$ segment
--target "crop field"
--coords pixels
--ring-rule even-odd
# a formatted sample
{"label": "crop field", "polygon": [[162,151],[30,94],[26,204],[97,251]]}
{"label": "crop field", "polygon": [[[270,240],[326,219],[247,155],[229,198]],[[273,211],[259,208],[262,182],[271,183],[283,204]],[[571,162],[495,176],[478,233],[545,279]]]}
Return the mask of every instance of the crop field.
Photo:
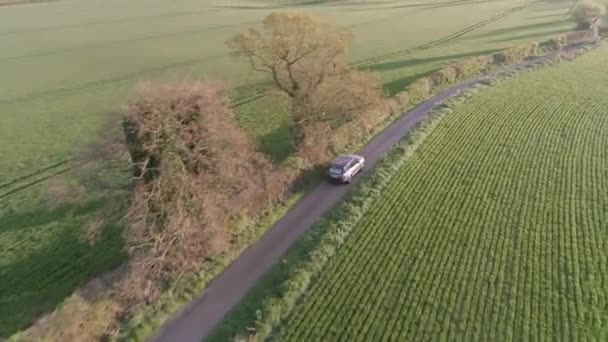
{"label": "crop field", "polygon": [[288,319],[275,332],[274,336],[287,341],[337,340],[344,341],[393,340],[406,341],[446,340],[479,341],[565,340],[605,341],[608,336],[608,139],[605,133],[608,128],[608,46],[560,66],[526,74],[480,93],[445,117],[392,179],[389,186],[357,223],[352,233],[300,300]]}
{"label": "crop field", "polygon": [[[127,194],[120,191],[82,193],[63,204],[48,196],[49,180],[66,172],[82,147],[94,140],[110,114],[119,111],[139,81],[189,76],[222,78],[231,84],[239,122],[271,157],[279,161],[291,152],[289,124],[285,111],[263,95],[259,76],[248,72],[246,65],[230,58],[224,42],[236,33],[258,24],[273,10],[294,9],[315,12],[335,25],[353,30],[355,39],[351,57],[356,65],[379,73],[389,93],[394,93],[414,80],[451,61],[559,34],[571,28],[572,23],[562,20],[571,2],[482,1],[444,0],[349,1],[309,3],[305,1],[157,0],[55,0],[0,6],[0,183],[0,336],[6,336],[27,325],[40,314],[51,310],[77,287],[93,277],[120,264],[124,259],[119,223],[105,217],[105,223],[113,227],[93,247],[80,237],[79,231],[110,203],[126,202]],[[104,174],[97,177],[125,181],[124,174]]]}

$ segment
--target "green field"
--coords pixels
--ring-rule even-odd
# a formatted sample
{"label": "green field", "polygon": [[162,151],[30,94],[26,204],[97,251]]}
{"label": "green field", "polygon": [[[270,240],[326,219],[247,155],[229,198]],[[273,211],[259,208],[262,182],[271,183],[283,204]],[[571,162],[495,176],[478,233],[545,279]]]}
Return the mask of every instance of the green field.
{"label": "green field", "polygon": [[401,168],[393,176],[389,184],[353,227],[352,233],[311,284],[289,316],[273,334],[276,339],[288,341],[359,341],[382,340],[417,341],[428,340],[492,341],[554,340],[581,341],[605,341],[608,336],[608,141],[606,133],[608,124],[608,46],[573,61],[523,75],[480,93],[445,117]]}
{"label": "green field", "polygon": [[[6,336],[27,325],[41,313],[50,311],[79,285],[124,261],[120,228],[113,218],[105,222],[112,227],[94,247],[80,239],[79,230],[107,204],[126,201],[126,193],[113,191],[86,193],[68,203],[58,205],[46,195],[47,179],[65,170],[77,152],[93,139],[110,112],[118,111],[139,81],[203,75],[224,79],[239,90],[233,92],[233,97],[246,105],[236,108],[239,122],[259,144],[261,150],[279,161],[291,151],[287,114],[266,98],[251,102],[246,101],[261,79],[247,70],[245,65],[229,58],[224,42],[234,34],[260,22],[267,14],[279,9],[299,9],[317,13],[334,24],[354,31],[353,61],[380,74],[388,93],[394,93],[412,81],[451,61],[511,46],[520,42],[543,39],[565,31],[573,25],[561,19],[571,2],[401,0],[393,1],[345,1],[311,4],[294,1],[114,0],[62,0],[0,7],[0,205],[0,336]],[[103,175],[110,178],[125,179],[117,175]]]}

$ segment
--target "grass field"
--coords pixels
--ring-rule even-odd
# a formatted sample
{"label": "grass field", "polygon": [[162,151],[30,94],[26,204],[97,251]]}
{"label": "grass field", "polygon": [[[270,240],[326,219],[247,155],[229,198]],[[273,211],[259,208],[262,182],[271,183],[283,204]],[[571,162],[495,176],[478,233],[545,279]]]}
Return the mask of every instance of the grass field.
{"label": "grass field", "polygon": [[260,79],[247,71],[246,66],[229,58],[224,42],[232,35],[260,22],[270,12],[281,9],[301,9],[317,13],[338,26],[352,29],[356,38],[352,53],[359,66],[379,72],[389,93],[393,93],[417,78],[453,60],[555,35],[570,28],[572,23],[560,21],[570,2],[471,1],[346,1],[312,4],[285,1],[111,0],[63,0],[0,6],[0,158],[0,312],[0,336],[5,336],[25,326],[39,314],[51,310],[80,284],[124,261],[119,223],[107,221],[113,228],[92,248],[78,236],[79,229],[109,203],[124,202],[127,197],[123,192],[88,193],[58,207],[46,194],[47,178],[64,172],[78,150],[92,140],[110,112],[118,111],[139,80],[208,75],[228,80],[239,89],[232,95],[242,105],[236,108],[239,122],[259,142],[260,148],[279,161],[291,151],[287,114],[266,98],[248,102]]}
{"label": "grass field", "polygon": [[288,341],[330,340],[341,341],[395,340],[404,341],[437,340],[490,341],[555,340],[605,341],[608,336],[608,140],[604,132],[608,127],[608,88],[605,80],[608,76],[608,46],[600,50],[554,67],[526,74],[480,93],[446,116],[393,177],[389,184],[354,226],[351,234],[311,284],[289,316],[273,334],[276,339]]}

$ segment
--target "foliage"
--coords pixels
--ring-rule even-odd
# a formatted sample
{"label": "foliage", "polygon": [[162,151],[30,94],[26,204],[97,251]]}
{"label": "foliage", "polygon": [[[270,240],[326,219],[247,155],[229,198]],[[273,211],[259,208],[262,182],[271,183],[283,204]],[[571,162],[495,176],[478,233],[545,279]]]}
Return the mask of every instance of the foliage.
{"label": "foliage", "polygon": [[143,298],[152,296],[152,284],[176,278],[199,269],[201,261],[224,250],[227,242],[226,224],[234,213],[263,206],[262,195],[270,167],[263,157],[257,153],[245,133],[235,125],[226,99],[220,95],[221,88],[209,82],[186,82],[157,85],[146,84],[141,87],[137,99],[128,106],[124,121],[126,141],[134,166],[135,188],[130,211],[127,241],[135,274],[148,281],[142,286],[128,286],[135,289],[144,289]]}
{"label": "foliage", "polygon": [[433,87],[440,87],[444,85],[448,85],[453,84],[456,80],[458,74],[456,69],[452,65],[447,67],[443,68],[429,76],[430,81]]}
{"label": "foliage", "polygon": [[572,14],[573,18],[579,23],[584,25],[588,25],[593,22],[599,19],[606,14],[606,6],[604,3],[593,0],[583,0],[577,5]]}
{"label": "foliage", "polygon": [[339,77],[344,71],[347,64],[347,49],[351,39],[347,33],[339,31],[312,15],[302,12],[274,12],[266,17],[263,24],[264,32],[251,28],[246,32],[235,35],[227,44],[233,55],[247,60],[251,70],[268,74],[276,87],[291,98],[291,111],[294,118],[293,135],[298,147],[307,133],[315,129],[325,130],[329,128],[313,127],[318,116],[324,114],[315,111],[315,98],[318,88],[322,87],[328,78]]}
{"label": "foliage", "polygon": [[531,43],[529,44],[521,45],[504,50],[493,55],[493,63],[498,64],[506,63],[509,64],[516,63],[524,61],[528,57],[537,55],[538,51],[539,43]]}
{"label": "foliage", "polygon": [[462,61],[454,63],[451,67],[455,68],[457,79],[461,80],[464,79],[469,78],[479,73],[484,71],[493,61],[491,56],[482,56],[466,59]]}
{"label": "foliage", "polygon": [[234,56],[245,58],[253,71],[263,72],[271,75],[274,84],[282,91],[292,98],[297,98],[316,89],[328,76],[338,74],[345,68],[347,60],[347,49],[351,39],[347,33],[338,31],[315,16],[302,12],[274,12],[266,17],[263,23],[264,31],[261,32],[251,27],[247,32],[235,35],[227,44]]}
{"label": "foliage", "polygon": [[[344,150],[335,150],[331,143],[337,132],[345,132],[354,125],[361,124],[368,119],[365,115],[380,107],[382,103],[382,93],[380,85],[376,77],[368,73],[353,71],[339,77],[331,77],[309,96],[308,114],[295,118],[302,128],[303,140],[297,155],[315,164],[323,164],[338,153]],[[344,146],[360,138],[355,132],[350,132],[348,136],[342,135]]]}

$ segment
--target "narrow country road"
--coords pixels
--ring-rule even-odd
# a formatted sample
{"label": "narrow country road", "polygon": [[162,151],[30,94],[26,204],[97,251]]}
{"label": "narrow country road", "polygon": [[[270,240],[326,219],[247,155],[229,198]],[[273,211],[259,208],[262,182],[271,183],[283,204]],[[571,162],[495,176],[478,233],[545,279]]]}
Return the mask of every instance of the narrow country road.
{"label": "narrow country road", "polygon": [[[351,186],[332,185],[325,181],[300,200],[296,205],[256,242],[247,249],[217,277],[210,282],[202,294],[190,303],[163,326],[150,341],[155,342],[199,342],[208,336],[212,330],[223,318],[244,296],[260,277],[272,267],[289,248],[299,238],[329,209],[333,207],[353,185],[359,182],[362,177],[355,177]],[[376,136],[357,153],[366,158],[366,168],[363,173],[369,172],[377,162],[413,128],[424,119],[437,105],[488,78],[488,75],[462,82],[445,90],[419,105],[398,119]],[[541,57],[528,62],[503,69],[498,72],[521,69],[539,61],[557,57],[559,52],[553,55]]]}

